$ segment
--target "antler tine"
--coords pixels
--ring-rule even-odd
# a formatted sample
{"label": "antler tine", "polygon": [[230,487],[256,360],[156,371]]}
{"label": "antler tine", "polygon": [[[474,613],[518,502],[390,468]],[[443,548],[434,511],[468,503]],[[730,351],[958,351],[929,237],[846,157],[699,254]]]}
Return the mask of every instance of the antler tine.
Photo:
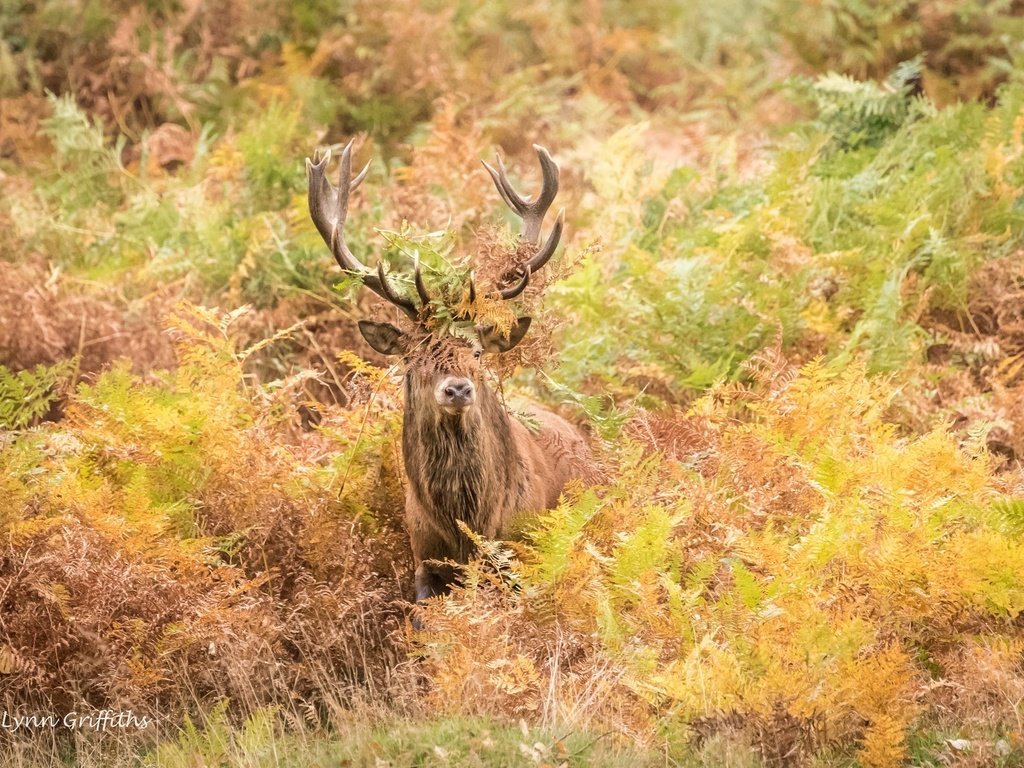
{"label": "antler tine", "polygon": [[422,305],[424,308],[430,304],[431,299],[423,280],[419,260],[418,253],[414,265],[414,283]]}
{"label": "antler tine", "polygon": [[553,227],[543,247],[529,260],[525,266],[527,272],[536,272],[544,266],[548,262],[555,252],[559,243],[564,226],[564,209],[560,209]]}
{"label": "antler tine", "polygon": [[368,161],[358,175],[350,182],[349,191],[355,191],[365,178],[369,170],[371,163]]}
{"label": "antler tine", "polygon": [[518,284],[509,288],[499,290],[499,294],[501,298],[507,300],[515,298],[522,294],[525,290],[529,283],[531,272],[530,266],[526,265],[524,275]]}
{"label": "antler tine", "polygon": [[533,147],[537,154],[541,166],[543,179],[542,189],[536,200],[532,200],[517,193],[508,179],[506,170],[500,155],[496,156],[497,169],[485,162],[483,164],[491,176],[498,191],[502,198],[523,220],[522,238],[532,244],[539,244],[543,220],[549,207],[557,195],[559,183],[559,169],[547,150],[539,145],[534,144]]}
{"label": "antler tine", "polygon": [[523,211],[523,207],[526,203],[514,190],[508,180],[504,165],[500,155],[496,154],[496,161],[500,170],[497,170],[485,161],[481,161],[491,176],[494,183],[500,195],[506,204],[522,217]]}
{"label": "antler tine", "polygon": [[377,279],[381,288],[380,295],[400,309],[412,320],[418,320],[418,311],[413,301],[397,294],[387,281],[384,270],[383,262],[379,262],[377,269]]}
{"label": "antler tine", "polygon": [[344,225],[346,221],[349,194],[365,178],[366,168],[355,180],[351,179],[351,141],[342,152],[339,186],[335,188],[326,178],[326,169],[332,155],[328,149],[317,161],[306,160],[308,191],[308,201],[311,217],[321,236],[329,246],[340,266],[347,271],[363,274],[370,272],[369,268],[358,261],[348,248],[344,238]]}
{"label": "antler tine", "polygon": [[474,307],[476,300],[476,291],[474,273],[471,271],[468,278],[468,297],[465,306],[459,314],[459,319],[470,319],[475,313]]}
{"label": "antler tine", "polygon": [[365,286],[400,309],[412,320],[418,320],[419,314],[413,302],[398,295],[387,282],[381,263],[376,272],[358,260],[347,246],[344,236],[344,226],[347,219],[349,194],[359,186],[366,176],[369,169],[369,163],[352,179],[352,140],[342,151],[338,187],[334,187],[326,177],[326,169],[332,153],[328,150],[320,157],[314,154],[314,160],[306,159],[309,211],[315,226],[343,270],[360,275]]}
{"label": "antler tine", "polygon": [[[541,167],[543,179],[542,190],[534,201],[517,193],[510,183],[501,157],[497,155],[497,168],[483,162],[502,198],[523,220],[522,240],[539,247],[544,217],[557,194],[559,185],[559,168],[545,148],[534,144]],[[564,227],[564,208],[558,214],[553,228],[543,245],[522,267],[522,279],[514,286],[498,290],[503,300],[518,297],[529,284],[530,276],[545,266],[556,250]]]}

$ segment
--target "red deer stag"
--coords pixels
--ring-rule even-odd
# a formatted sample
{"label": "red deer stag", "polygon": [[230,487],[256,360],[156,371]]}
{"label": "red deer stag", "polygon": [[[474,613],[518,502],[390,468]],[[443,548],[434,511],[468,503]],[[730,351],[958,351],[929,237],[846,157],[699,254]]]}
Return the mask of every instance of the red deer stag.
{"label": "red deer stag", "polygon": [[[351,141],[342,153],[339,183],[337,189],[324,177],[330,155],[307,162],[308,200],[312,220],[343,270],[361,276],[363,285],[399,309],[411,321],[404,331],[388,323],[359,321],[360,331],[371,347],[382,354],[403,356],[405,367],[404,382],[403,457],[408,480],[405,515],[415,562],[415,595],[418,602],[447,592],[457,576],[453,564],[466,563],[474,547],[457,523],[461,520],[470,530],[489,538],[503,534],[513,516],[552,508],[569,478],[584,476],[589,465],[589,446],[579,431],[560,416],[536,406],[528,410],[540,427],[532,433],[510,414],[487,382],[481,355],[504,352],[518,344],[530,326],[531,317],[518,318],[507,335],[500,335],[493,326],[477,326],[469,338],[430,326],[431,301],[417,260],[412,281],[420,304],[391,285],[380,262],[375,270],[361,263],[346,245],[344,234],[349,195],[363,181],[368,167],[352,178]],[[543,219],[557,193],[559,169],[546,150],[535,146],[543,174],[543,189],[535,201],[521,196],[511,186],[499,157],[497,169],[485,163],[503,200],[523,219],[522,237],[535,247],[539,245]],[[550,235],[532,257],[516,271],[513,285],[496,289],[496,296],[511,300],[524,292],[531,276],[544,266],[556,250],[563,226],[564,211],[560,211]],[[469,281],[469,305],[475,304],[475,286]]]}

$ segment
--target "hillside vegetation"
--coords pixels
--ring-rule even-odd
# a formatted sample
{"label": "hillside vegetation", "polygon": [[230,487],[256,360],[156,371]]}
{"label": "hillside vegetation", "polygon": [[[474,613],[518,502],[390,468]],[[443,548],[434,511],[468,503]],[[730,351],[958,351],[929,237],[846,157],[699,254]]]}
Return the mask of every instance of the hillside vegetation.
{"label": "hillside vegetation", "polygon": [[[147,2],[0,2],[0,712],[22,715],[129,711],[154,720],[147,729],[0,728],[3,765],[176,766],[366,765],[1005,766],[1024,765],[1024,7],[1021,1],[737,0],[715,3],[412,0]],[[564,246],[514,308],[535,318],[528,340],[494,364],[505,391],[544,402],[589,430],[600,467],[596,484],[573,483],[556,509],[522,526],[515,541],[478,541],[480,555],[451,597],[412,606],[412,558],[402,520],[401,387],[387,362],[362,342],[355,321],[394,314],[336,265],[308,216],[303,159],[351,140],[370,173],[352,201],[345,235],[359,258],[408,277],[416,253],[432,291],[460,292],[471,271],[482,286],[500,278],[516,248],[514,226],[481,163],[499,152],[520,190],[540,188],[533,142],[546,146],[561,166]]]}

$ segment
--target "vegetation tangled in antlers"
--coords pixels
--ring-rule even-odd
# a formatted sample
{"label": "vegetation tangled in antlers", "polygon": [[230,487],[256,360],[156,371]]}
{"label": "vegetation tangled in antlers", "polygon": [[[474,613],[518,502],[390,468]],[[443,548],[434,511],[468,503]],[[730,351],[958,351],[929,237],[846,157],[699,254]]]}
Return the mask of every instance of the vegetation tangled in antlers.
{"label": "vegetation tangled in antlers", "polygon": [[[325,176],[330,157],[329,151],[318,159],[306,160],[309,208],[314,223],[342,269],[360,276],[365,286],[400,310],[413,322],[422,323],[429,317],[431,298],[424,283],[419,263],[414,264],[413,280],[420,303],[418,308],[412,299],[401,295],[389,284],[382,260],[374,271],[354,256],[345,241],[344,228],[348,213],[349,195],[358,188],[369,170],[369,163],[352,179],[352,144],[350,140],[342,152],[338,187],[333,186]],[[516,192],[509,181],[501,157],[497,158],[498,169],[484,163],[504,201],[520,216],[523,222],[522,240],[539,246],[544,217],[558,192],[558,168],[545,148],[535,145],[543,175],[543,190],[534,202]],[[559,211],[554,225],[545,242],[525,264],[515,265],[513,274],[518,273],[518,282],[514,285],[496,289],[496,294],[503,300],[514,299],[524,292],[532,275],[545,266],[556,251],[564,226],[564,209]],[[468,289],[470,309],[475,303],[476,288],[471,278]]]}

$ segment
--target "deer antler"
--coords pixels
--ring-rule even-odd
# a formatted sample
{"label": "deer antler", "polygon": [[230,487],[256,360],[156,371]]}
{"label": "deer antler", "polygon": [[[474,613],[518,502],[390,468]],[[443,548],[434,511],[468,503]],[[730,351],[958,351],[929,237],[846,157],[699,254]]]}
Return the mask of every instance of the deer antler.
{"label": "deer antler", "polygon": [[[424,283],[418,258],[414,266],[414,284],[420,303],[419,308],[413,299],[403,296],[389,284],[382,261],[373,269],[359,261],[347,246],[344,235],[350,193],[357,189],[369,171],[369,164],[352,178],[352,140],[342,150],[338,187],[333,186],[325,176],[331,155],[329,150],[306,161],[309,211],[313,222],[341,268],[345,271],[359,276],[366,287],[399,309],[414,322],[423,323],[422,312],[432,301]],[[538,247],[545,216],[558,191],[559,169],[547,150],[537,145],[533,145],[540,162],[543,179],[542,189],[536,200],[518,194],[509,182],[502,159],[497,156],[497,169],[484,162],[502,198],[523,221],[522,240]],[[545,242],[530,259],[515,271],[522,276],[515,285],[499,289],[497,294],[503,299],[514,299],[525,291],[533,274],[545,266],[557,248],[564,225],[564,208],[558,214],[554,225]],[[476,290],[471,276],[469,289],[471,306],[475,300]]]}
{"label": "deer antler", "polygon": [[[490,174],[499,193],[506,203],[523,221],[521,239],[533,245],[539,245],[544,218],[558,191],[559,168],[545,148],[533,144],[541,166],[543,181],[542,189],[536,200],[524,197],[517,193],[510,183],[501,157],[497,155],[497,169],[484,162],[485,167]],[[555,224],[543,246],[536,252],[522,268],[522,279],[514,286],[498,290],[503,299],[511,299],[521,294],[527,286],[531,274],[535,273],[547,263],[555,252],[560,239],[564,223],[564,209],[560,209]]]}
{"label": "deer antler", "polygon": [[[353,142],[349,141],[342,153],[338,188],[334,187],[326,178],[326,168],[330,159],[330,150],[326,151],[322,157],[315,155],[313,160],[306,158],[306,169],[308,188],[308,203],[311,217],[317,229],[342,269],[360,276],[364,285],[378,295],[394,305],[414,321],[420,322],[420,311],[412,300],[397,293],[387,281],[382,261],[374,270],[360,262],[349,249],[344,238],[344,226],[347,218],[349,194],[360,185],[368,172],[369,163],[353,180],[351,154]],[[414,281],[423,308],[429,304],[430,298],[425,288],[417,259],[415,266]]]}
{"label": "deer antler", "polygon": [[[515,298],[521,294],[525,290],[528,285],[531,274],[529,265],[526,265],[524,274],[519,283],[509,288],[499,289],[498,294],[501,298],[507,300]],[[468,304],[471,306],[475,304],[476,298],[476,291],[474,278],[471,272],[469,279],[468,294]]]}

